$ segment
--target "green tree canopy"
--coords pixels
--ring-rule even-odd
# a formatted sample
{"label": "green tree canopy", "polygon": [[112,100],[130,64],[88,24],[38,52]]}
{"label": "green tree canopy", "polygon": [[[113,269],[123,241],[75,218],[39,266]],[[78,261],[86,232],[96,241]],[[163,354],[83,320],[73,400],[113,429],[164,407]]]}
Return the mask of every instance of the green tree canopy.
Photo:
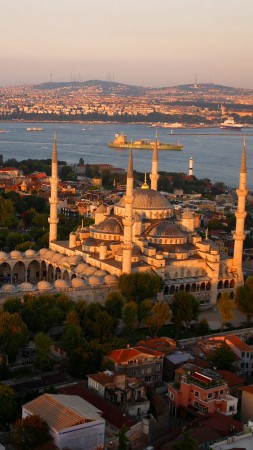
{"label": "green tree canopy", "polygon": [[35,359],[36,365],[40,366],[40,370],[51,368],[52,364],[52,355],[51,348],[53,344],[53,340],[46,334],[42,332],[40,332],[35,336],[34,341],[36,349],[36,361]]}
{"label": "green tree canopy", "polygon": [[82,346],[83,340],[83,333],[82,329],[79,325],[75,323],[71,323],[66,326],[62,337],[62,344],[65,351],[69,354],[74,350]]}
{"label": "green tree canopy", "polygon": [[21,299],[22,298],[10,296],[6,299],[3,304],[3,310],[10,313],[10,314],[17,313],[21,313],[23,305]]}
{"label": "green tree canopy", "polygon": [[165,325],[165,323],[171,319],[171,312],[169,307],[167,303],[163,301],[157,301],[159,302],[155,302],[150,311],[150,314],[145,321],[147,326],[154,329],[154,332],[155,336],[156,336],[161,327]]}
{"label": "green tree canopy", "polygon": [[237,361],[237,357],[233,351],[225,341],[224,340],[212,353],[210,359],[210,360],[215,368],[222,370],[226,370],[235,371],[235,362]]}
{"label": "green tree canopy", "polygon": [[135,301],[138,303],[146,299],[149,299],[157,296],[158,293],[162,291],[164,284],[162,278],[154,274],[149,273],[145,272],[136,272],[129,274],[122,274],[119,278],[119,289],[122,295],[129,301]]}
{"label": "green tree canopy", "polygon": [[120,319],[122,315],[122,310],[125,302],[125,298],[122,295],[122,294],[116,291],[112,291],[107,297],[105,303],[105,309],[112,317],[116,319]]}
{"label": "green tree canopy", "polygon": [[15,358],[18,352],[19,348],[23,347],[27,344],[28,340],[28,332],[26,324],[22,320],[18,313],[11,314],[5,311],[0,311],[0,348],[2,352],[7,354],[11,361],[15,360]]}
{"label": "green tree canopy", "polygon": [[123,319],[125,327],[127,332],[132,333],[133,333],[136,323],[137,317],[137,313],[138,309],[137,305],[134,301],[130,301],[125,305],[123,313]]}
{"label": "green tree canopy", "polygon": [[17,409],[16,396],[14,390],[9,386],[4,384],[0,384],[0,424],[3,425],[7,425],[15,419],[17,413]]}
{"label": "green tree canopy", "polygon": [[172,308],[173,320],[177,327],[180,328],[184,323],[188,330],[190,324],[193,320],[197,320],[199,316],[200,306],[199,302],[191,293],[180,291],[174,295],[171,307]]}
{"label": "green tree canopy", "polygon": [[239,286],[236,291],[235,300],[235,302],[239,310],[246,315],[248,322],[250,322],[252,318],[253,314],[253,277],[249,277],[246,281],[244,285],[245,286]]}
{"label": "green tree canopy", "polygon": [[67,314],[70,310],[74,308],[74,302],[68,297],[64,294],[43,294],[38,296],[24,296],[24,300],[22,312],[22,317],[24,321],[27,325],[29,329],[35,332],[41,331],[46,332],[49,328],[55,324],[62,324],[66,318]]}
{"label": "green tree canopy", "polygon": [[4,199],[2,195],[0,195],[0,227],[5,227],[12,228],[16,226],[18,222],[16,215],[16,211],[14,205],[12,201],[8,199]]}
{"label": "green tree canopy", "polygon": [[18,419],[13,426],[13,430],[11,434],[11,441],[14,446],[15,450],[34,450],[40,448],[44,444],[52,440],[52,436],[51,436],[47,422],[37,415],[32,415],[22,419]]}

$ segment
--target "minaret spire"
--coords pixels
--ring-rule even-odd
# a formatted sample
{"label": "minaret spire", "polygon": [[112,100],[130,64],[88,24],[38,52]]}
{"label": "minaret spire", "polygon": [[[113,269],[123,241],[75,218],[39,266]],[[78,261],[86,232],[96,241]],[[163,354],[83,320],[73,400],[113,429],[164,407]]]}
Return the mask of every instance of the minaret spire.
{"label": "minaret spire", "polygon": [[58,217],[58,162],[57,153],[56,132],[54,138],[54,142],[52,156],[52,165],[50,182],[51,188],[51,195],[49,199],[50,205],[50,215],[48,221],[50,225],[49,234],[49,248],[51,243],[57,240],[57,225],[59,220]]}
{"label": "minaret spire", "polygon": [[151,183],[151,189],[158,191],[157,190],[157,186],[159,177],[158,172],[158,149],[159,145],[157,131],[156,132],[156,138],[154,144],[153,154],[152,161],[152,171],[150,175]]}
{"label": "minaret spire", "polygon": [[234,240],[234,246],[233,267],[237,273],[237,283],[241,284],[244,280],[242,268],[243,242],[245,238],[244,227],[245,219],[247,214],[245,208],[247,193],[247,181],[246,158],[246,141],[244,137],[244,144],[242,154],[240,173],[239,182],[239,188],[237,189],[238,203],[237,210],[235,214],[236,218],[236,228],[235,232],[233,236]]}
{"label": "minaret spire", "polygon": [[122,273],[131,274],[132,246],[132,238],[133,216],[133,181],[134,183],[133,174],[133,168],[132,147],[130,150],[127,177],[126,191],[125,200],[125,215],[123,220],[124,230],[123,253],[122,269]]}

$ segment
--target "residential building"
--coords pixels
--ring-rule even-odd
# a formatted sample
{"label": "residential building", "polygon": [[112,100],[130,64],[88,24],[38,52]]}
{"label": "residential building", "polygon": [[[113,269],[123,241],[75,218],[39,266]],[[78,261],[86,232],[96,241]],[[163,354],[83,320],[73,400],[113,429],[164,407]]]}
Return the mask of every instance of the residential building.
{"label": "residential building", "polygon": [[132,348],[120,349],[112,351],[108,356],[107,354],[107,359],[112,362],[114,367],[114,371],[124,374],[130,377],[135,377],[141,379],[147,383],[152,383],[162,381],[163,367],[163,361],[164,353],[156,351],[157,350],[148,349],[142,346],[137,346]]}
{"label": "residential building", "polygon": [[202,369],[199,367],[192,364],[186,364],[176,371],[175,382],[168,384],[168,395],[170,402],[172,412],[177,415],[180,409],[195,416],[211,414],[218,412],[225,415],[233,415],[237,413],[237,407],[238,399],[228,394],[228,384],[222,379],[218,373],[209,369]]}
{"label": "residential building", "polygon": [[142,380],[132,377],[128,377],[123,374],[115,374],[109,371],[105,371],[94,374],[88,375],[88,387],[94,390],[102,397],[118,406],[122,410],[126,411],[131,416],[140,417],[148,413],[150,406],[150,402],[147,398],[146,389]]}

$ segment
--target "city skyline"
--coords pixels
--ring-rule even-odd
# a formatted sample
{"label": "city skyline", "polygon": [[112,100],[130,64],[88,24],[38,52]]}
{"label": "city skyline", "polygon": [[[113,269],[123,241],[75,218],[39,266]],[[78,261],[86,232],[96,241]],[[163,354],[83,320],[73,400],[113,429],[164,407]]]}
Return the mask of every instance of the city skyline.
{"label": "city skyline", "polygon": [[253,33],[250,20],[253,15],[253,3],[249,0],[241,0],[240,9],[236,0],[225,1],[180,0],[176,2],[147,0],[129,0],[85,1],[79,0],[60,0],[37,2],[27,0],[10,2],[4,0],[1,10],[2,23],[0,33],[2,45],[0,49],[1,65],[0,86],[6,86],[39,83],[49,81],[84,81],[90,79],[100,79],[136,85],[156,87],[181,84],[210,82],[244,88],[253,88],[251,73],[253,68],[253,62],[249,57],[253,48]]}

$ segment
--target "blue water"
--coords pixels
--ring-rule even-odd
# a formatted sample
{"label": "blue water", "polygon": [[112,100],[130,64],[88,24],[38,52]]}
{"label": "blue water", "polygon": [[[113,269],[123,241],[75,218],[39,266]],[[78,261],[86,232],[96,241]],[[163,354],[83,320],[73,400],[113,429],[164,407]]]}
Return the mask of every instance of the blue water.
{"label": "blue water", "polygon": [[[6,160],[13,157],[19,160],[30,158],[46,159],[51,157],[55,131],[57,135],[58,158],[72,164],[78,163],[80,158],[83,158],[85,163],[109,163],[117,167],[127,168],[128,160],[128,151],[111,149],[106,144],[113,140],[115,133],[122,131],[126,134],[129,140],[135,140],[139,138],[149,138],[154,139],[155,129],[147,125],[129,124],[85,124],[63,123],[10,123],[0,122],[0,128],[9,132],[0,133],[0,152]],[[172,130],[159,128],[158,133],[160,141],[175,143],[180,142],[185,146],[181,152],[171,151],[159,151],[159,170],[188,173],[188,161],[191,156],[194,161],[194,175],[198,178],[208,178],[213,182],[221,181],[232,187],[237,187],[244,135],[246,135],[247,153],[248,188],[253,191],[253,179],[252,175],[253,163],[253,129],[249,128],[241,132],[229,132],[218,129],[188,129]],[[145,172],[150,172],[152,151],[134,150],[133,154],[135,170]],[[27,132],[26,127],[44,127],[44,132]]]}

